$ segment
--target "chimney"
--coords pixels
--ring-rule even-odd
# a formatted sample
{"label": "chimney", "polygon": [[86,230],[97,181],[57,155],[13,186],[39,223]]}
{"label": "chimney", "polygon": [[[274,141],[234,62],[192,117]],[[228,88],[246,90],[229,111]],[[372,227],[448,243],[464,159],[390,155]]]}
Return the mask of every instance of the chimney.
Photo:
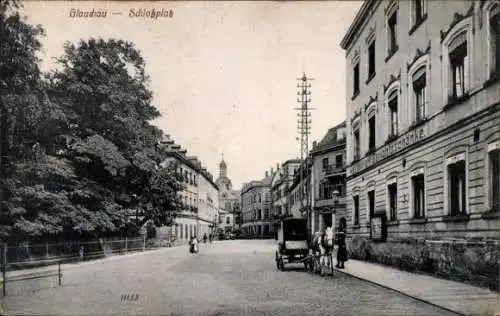
{"label": "chimney", "polygon": [[313,141],[313,150],[317,145],[317,141]]}
{"label": "chimney", "polygon": [[278,162],[276,165],[277,172],[280,168],[280,166]]}
{"label": "chimney", "polygon": [[271,174],[273,174],[273,167],[271,167]]}
{"label": "chimney", "polygon": [[268,175],[268,171],[265,172],[265,176],[267,179]]}

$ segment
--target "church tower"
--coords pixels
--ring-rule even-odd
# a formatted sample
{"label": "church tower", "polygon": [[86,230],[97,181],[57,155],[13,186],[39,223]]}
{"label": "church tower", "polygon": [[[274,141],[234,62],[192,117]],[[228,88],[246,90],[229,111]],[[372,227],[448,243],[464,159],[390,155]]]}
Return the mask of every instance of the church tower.
{"label": "church tower", "polygon": [[224,156],[222,153],[222,159],[219,165],[219,178],[226,178],[227,176],[227,166],[224,160]]}

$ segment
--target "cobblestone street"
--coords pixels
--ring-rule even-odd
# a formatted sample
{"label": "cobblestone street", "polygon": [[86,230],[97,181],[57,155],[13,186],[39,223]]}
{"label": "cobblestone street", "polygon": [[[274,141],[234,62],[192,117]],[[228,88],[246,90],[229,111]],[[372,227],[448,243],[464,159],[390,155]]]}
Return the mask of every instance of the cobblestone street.
{"label": "cobblestone street", "polygon": [[[4,311],[9,314],[96,314],[113,313],[130,314],[213,315],[401,315],[454,315],[446,311],[361,280],[339,273],[334,278],[322,277],[305,272],[300,264],[283,273],[276,269],[274,259],[275,241],[246,240],[217,242],[201,246],[200,253],[196,255],[188,254],[186,247],[164,249],[139,255],[95,262],[65,269],[62,286],[57,287],[57,280],[50,279],[10,283],[3,304]],[[121,301],[123,294],[138,295],[138,301]]]}

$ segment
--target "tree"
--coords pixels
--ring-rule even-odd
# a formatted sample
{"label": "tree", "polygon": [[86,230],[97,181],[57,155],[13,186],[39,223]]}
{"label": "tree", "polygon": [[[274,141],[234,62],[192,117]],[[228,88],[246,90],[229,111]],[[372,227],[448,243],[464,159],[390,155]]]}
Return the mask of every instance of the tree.
{"label": "tree", "polygon": [[13,144],[23,144],[22,138],[26,127],[25,123],[27,108],[36,104],[39,90],[37,88],[40,83],[40,71],[38,65],[39,60],[36,55],[42,46],[38,38],[45,33],[40,25],[36,26],[28,25],[18,12],[20,6],[18,1],[12,0],[0,1],[0,48],[0,92],[0,164],[5,174]]}

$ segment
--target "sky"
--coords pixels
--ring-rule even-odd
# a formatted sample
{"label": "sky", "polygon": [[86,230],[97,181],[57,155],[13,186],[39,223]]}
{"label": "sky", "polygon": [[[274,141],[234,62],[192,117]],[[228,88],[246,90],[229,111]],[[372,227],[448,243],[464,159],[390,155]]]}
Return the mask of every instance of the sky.
{"label": "sky", "polygon": [[[62,55],[64,41],[75,42],[93,37],[120,38],[134,43],[146,61],[146,70],[150,77],[150,88],[154,94],[154,104],[161,112],[161,117],[153,122],[191,154],[197,157],[217,179],[222,153],[228,166],[228,174],[236,190],[245,182],[263,179],[266,170],[275,169],[277,164],[300,156],[300,144],[297,139],[297,80],[303,73],[313,78],[311,92],[312,117],[310,143],[323,137],[329,128],[345,120],[345,53],[339,45],[362,3],[358,1],[229,2],[161,1],[29,1],[24,4],[24,11],[29,23],[43,25],[47,34],[43,39],[42,70],[54,69],[53,59]],[[172,10],[172,17],[145,18],[129,16],[131,8],[135,13],[141,9]],[[106,18],[81,18],[69,16],[72,9],[83,11],[107,11]]]}

